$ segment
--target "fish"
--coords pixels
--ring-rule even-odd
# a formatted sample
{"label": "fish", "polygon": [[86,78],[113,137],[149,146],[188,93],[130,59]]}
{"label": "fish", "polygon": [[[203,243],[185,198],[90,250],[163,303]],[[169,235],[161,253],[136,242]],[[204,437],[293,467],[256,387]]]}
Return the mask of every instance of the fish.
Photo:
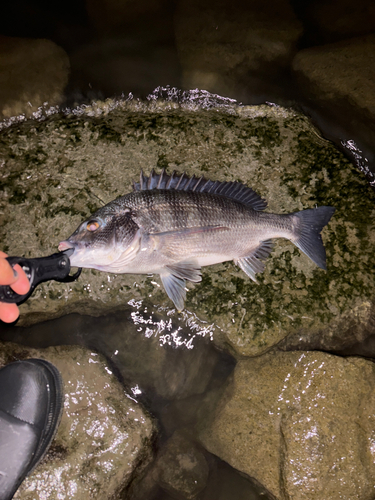
{"label": "fish", "polygon": [[133,183],[133,191],[110,202],[96,211],[74,231],[72,235],[59,244],[59,250],[75,249],[69,260],[74,267],[91,268],[111,273],[150,274],[159,274],[167,294],[179,312],[183,310],[186,297],[186,281],[197,283],[202,280],[201,267],[233,260],[249,278],[256,282],[256,274],[264,272],[265,261],[273,249],[273,239],[284,238],[291,241],[319,267],[326,271],[326,254],[320,233],[330,220],[335,210],[334,206],[322,206],[286,214],[276,214],[265,212],[268,202],[251,188],[238,181],[222,182],[174,172],[170,175],[163,169],[159,174],[152,170],[148,177],[141,170],[139,183]]}

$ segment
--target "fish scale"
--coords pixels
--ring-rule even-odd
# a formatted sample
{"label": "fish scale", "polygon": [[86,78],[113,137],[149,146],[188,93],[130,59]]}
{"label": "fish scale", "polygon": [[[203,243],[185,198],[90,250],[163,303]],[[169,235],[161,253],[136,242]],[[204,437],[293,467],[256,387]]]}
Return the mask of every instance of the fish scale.
{"label": "fish scale", "polygon": [[141,172],[140,182],[134,184],[134,191],[111,202],[94,213],[88,220],[83,222],[70,237],[59,245],[60,250],[75,248],[70,260],[73,266],[91,268],[114,273],[159,274],[168,295],[178,310],[183,310],[186,294],[186,280],[198,283],[201,279],[201,267],[232,260],[252,279],[256,282],[256,274],[264,271],[264,262],[272,250],[272,240],[281,237],[291,241],[321,268],[326,269],[326,256],[320,233],[335,212],[333,207],[324,206],[288,214],[276,214],[264,212],[267,204],[254,190],[238,182],[221,182],[174,173],[170,175],[163,170],[159,175],[152,171],[148,177]]}
{"label": "fish scale", "polygon": [[143,211],[142,192],[133,197],[127,196],[122,198],[124,205],[128,205],[134,210],[136,218],[144,223],[150,221],[153,225],[153,229],[162,231],[184,227],[188,224],[195,226],[212,225],[223,224],[230,227],[235,227],[250,222],[251,215],[244,205],[228,198],[218,195],[212,195],[204,193],[184,192],[161,190],[159,191],[144,192],[147,198],[151,198],[147,203],[147,211]]}

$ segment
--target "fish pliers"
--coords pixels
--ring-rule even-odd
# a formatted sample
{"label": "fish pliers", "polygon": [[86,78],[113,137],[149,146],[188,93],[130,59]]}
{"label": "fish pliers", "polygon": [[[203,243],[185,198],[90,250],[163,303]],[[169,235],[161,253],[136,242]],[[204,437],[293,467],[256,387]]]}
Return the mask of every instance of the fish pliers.
{"label": "fish pliers", "polygon": [[18,294],[8,285],[0,285],[0,302],[20,304],[26,301],[33,292],[36,286],[41,283],[46,281],[53,280],[60,282],[71,282],[76,280],[81,273],[81,268],[73,275],[69,275],[71,267],[69,258],[75,249],[67,249],[67,250],[53,254],[49,256],[39,258],[7,257],[6,259],[12,267],[16,264],[19,264],[26,274],[30,284],[30,289],[27,293],[22,295]]}

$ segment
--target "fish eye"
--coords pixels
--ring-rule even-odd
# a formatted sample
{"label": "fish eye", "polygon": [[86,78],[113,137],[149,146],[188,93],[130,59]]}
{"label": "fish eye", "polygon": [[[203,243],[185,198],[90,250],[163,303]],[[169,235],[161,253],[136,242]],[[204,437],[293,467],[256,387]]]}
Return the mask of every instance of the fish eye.
{"label": "fish eye", "polygon": [[90,221],[88,221],[87,224],[86,229],[91,232],[92,232],[96,231],[99,227],[100,225],[98,221],[94,220]]}

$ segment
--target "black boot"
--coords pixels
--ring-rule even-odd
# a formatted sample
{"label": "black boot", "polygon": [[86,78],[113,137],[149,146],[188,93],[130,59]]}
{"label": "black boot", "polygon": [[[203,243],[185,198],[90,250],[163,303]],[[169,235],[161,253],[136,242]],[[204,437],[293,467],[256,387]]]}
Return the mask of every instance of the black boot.
{"label": "black boot", "polygon": [[0,500],[10,500],[26,476],[35,468],[45,455],[60,423],[63,407],[63,386],[61,376],[56,367],[47,361],[39,359],[32,359],[11,363],[0,369]]}

